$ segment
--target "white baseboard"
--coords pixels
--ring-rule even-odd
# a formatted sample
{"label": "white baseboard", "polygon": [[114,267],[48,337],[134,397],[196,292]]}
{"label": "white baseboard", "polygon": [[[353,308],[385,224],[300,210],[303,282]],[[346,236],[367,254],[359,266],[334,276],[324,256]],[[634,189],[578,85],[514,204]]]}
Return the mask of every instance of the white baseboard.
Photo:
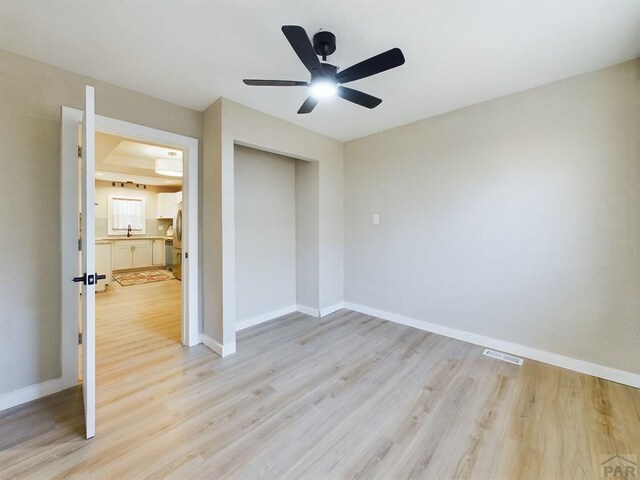
{"label": "white baseboard", "polygon": [[55,393],[62,390],[62,377],[37,384],[29,386],[10,392],[0,395],[0,411]]}
{"label": "white baseboard", "polygon": [[638,388],[640,388],[640,375],[632,372],[617,369],[531,347],[444,326],[423,321],[349,302],[345,302],[343,307],[355,311],[400,324],[431,332],[470,343],[497,350],[567,369]]}
{"label": "white baseboard", "polygon": [[291,305],[291,306],[280,309],[273,311],[248,319],[240,321],[236,323],[236,332],[259,324],[268,321],[297,311],[297,305]]}
{"label": "white baseboard", "polygon": [[236,331],[240,331],[253,326],[275,319],[294,312],[298,312],[315,317],[319,317],[320,315],[319,310],[302,305],[294,305],[266,313],[255,317],[237,322],[236,325]]}
{"label": "white baseboard", "polygon": [[319,310],[314,308],[302,305],[296,305],[296,311],[315,317],[319,317],[321,315],[320,314]]}
{"label": "white baseboard", "polygon": [[325,307],[320,309],[320,317],[323,317],[333,313],[341,309],[345,308],[345,302],[339,302],[335,304],[327,307]]}
{"label": "white baseboard", "polygon": [[236,342],[230,342],[224,345],[220,344],[212,338],[205,334],[201,334],[200,338],[202,343],[219,355],[219,356],[224,357],[232,354],[236,352]]}

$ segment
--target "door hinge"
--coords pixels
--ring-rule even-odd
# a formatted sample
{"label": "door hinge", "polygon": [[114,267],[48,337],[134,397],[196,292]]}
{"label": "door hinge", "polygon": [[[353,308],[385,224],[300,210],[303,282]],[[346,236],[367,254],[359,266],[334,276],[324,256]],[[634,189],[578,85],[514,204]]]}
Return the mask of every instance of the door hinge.
{"label": "door hinge", "polygon": [[82,333],[78,333],[78,345],[82,345]]}
{"label": "door hinge", "polygon": [[82,156],[82,147],[80,146],[78,146],[78,158],[81,158]]}
{"label": "door hinge", "polygon": [[82,241],[80,237],[78,240],[78,252],[81,252],[82,250]]}

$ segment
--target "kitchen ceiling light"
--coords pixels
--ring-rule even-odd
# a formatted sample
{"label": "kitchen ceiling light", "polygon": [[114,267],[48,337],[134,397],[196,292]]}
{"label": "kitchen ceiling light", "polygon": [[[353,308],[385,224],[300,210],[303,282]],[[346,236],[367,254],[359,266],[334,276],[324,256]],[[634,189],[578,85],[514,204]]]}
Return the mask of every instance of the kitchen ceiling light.
{"label": "kitchen ceiling light", "polygon": [[173,152],[169,152],[170,158],[162,158],[156,159],[155,168],[155,172],[160,175],[175,177],[183,177],[183,169],[182,160],[175,158],[177,153]]}

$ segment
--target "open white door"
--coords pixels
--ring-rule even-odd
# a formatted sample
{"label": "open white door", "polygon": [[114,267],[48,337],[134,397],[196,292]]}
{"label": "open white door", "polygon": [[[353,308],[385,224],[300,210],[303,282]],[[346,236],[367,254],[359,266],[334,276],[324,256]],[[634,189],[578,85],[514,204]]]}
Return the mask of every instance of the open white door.
{"label": "open white door", "polygon": [[82,268],[83,276],[73,280],[82,281],[82,354],[83,358],[82,377],[86,431],[87,439],[95,436],[95,411],[96,407],[95,394],[95,286],[98,275],[95,270],[95,214],[94,210],[95,184],[95,120],[94,87],[86,86],[86,101],[83,119],[81,177],[81,210],[82,214],[81,229]]}

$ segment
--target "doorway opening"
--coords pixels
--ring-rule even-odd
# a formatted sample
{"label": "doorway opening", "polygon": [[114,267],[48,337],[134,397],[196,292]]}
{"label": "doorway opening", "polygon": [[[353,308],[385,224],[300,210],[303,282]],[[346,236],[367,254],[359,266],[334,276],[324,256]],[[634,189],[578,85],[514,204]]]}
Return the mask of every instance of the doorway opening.
{"label": "doorway opening", "polygon": [[183,151],[168,145],[144,142],[98,131],[95,136],[95,270],[106,277],[96,282],[96,376],[108,382],[112,372],[124,365],[130,368],[145,362],[149,354],[156,354],[161,350],[171,350],[181,345],[181,321],[183,297],[181,288],[182,260]]}
{"label": "doorway opening", "polygon": [[[198,256],[198,139],[97,115],[95,115],[96,173],[92,186],[95,190],[95,218],[96,268],[107,277],[96,283],[97,336],[104,335],[105,353],[98,352],[98,359],[120,360],[124,369],[123,353],[130,348],[148,352],[166,342],[174,348],[178,345],[191,346],[200,343],[199,327]],[[82,121],[83,111],[62,107],[62,156],[61,222],[62,264],[62,365],[63,389],[79,383],[78,340],[80,313],[78,307],[79,288],[68,280],[78,274],[78,221],[80,190],[78,162],[78,126]],[[181,234],[179,240],[175,232],[181,228]],[[135,331],[141,336],[135,342]],[[181,165],[182,177],[177,176]]]}

